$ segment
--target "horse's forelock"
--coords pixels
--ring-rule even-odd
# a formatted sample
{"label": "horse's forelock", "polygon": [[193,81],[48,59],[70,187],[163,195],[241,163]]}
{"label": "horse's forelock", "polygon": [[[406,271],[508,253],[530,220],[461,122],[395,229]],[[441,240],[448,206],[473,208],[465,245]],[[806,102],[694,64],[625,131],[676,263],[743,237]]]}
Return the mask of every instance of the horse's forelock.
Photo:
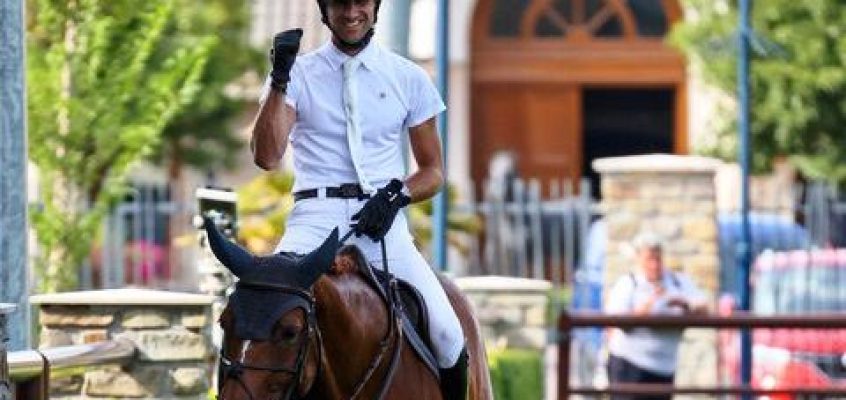
{"label": "horse's forelock", "polygon": [[362,266],[366,264],[366,259],[360,249],[354,245],[345,245],[339,250],[334,262],[331,272],[332,274],[339,275],[350,273],[356,273],[361,270]]}

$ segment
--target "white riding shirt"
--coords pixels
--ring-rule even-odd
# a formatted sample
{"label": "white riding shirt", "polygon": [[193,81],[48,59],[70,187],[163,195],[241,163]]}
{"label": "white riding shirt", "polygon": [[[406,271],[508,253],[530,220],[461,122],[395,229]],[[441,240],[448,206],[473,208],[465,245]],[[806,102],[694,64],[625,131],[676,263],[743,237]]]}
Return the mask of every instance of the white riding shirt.
{"label": "white riding shirt", "polygon": [[[437,90],[424,70],[413,62],[383,48],[372,42],[355,57],[362,62],[356,73],[356,95],[359,128],[361,133],[361,167],[374,187],[381,187],[394,178],[403,178],[405,174],[401,136],[407,128],[418,126],[446,109]],[[298,57],[291,71],[291,79],[286,92],[286,103],[296,110],[297,118],[289,138],[293,153],[293,165],[295,178],[294,191],[358,182],[347,139],[347,120],[342,97],[343,87],[342,64],[350,57],[336,48],[330,41],[317,50]],[[271,86],[267,80],[260,102],[264,102]]]}

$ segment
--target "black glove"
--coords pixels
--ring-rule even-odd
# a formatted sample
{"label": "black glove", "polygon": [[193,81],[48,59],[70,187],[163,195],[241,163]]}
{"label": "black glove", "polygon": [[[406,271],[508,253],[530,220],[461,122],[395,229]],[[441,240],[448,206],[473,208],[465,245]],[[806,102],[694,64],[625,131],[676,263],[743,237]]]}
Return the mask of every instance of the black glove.
{"label": "black glove", "polygon": [[300,41],[302,37],[303,33],[302,29],[297,28],[278,33],[273,37],[273,44],[270,50],[269,56],[272,68],[270,74],[272,87],[282,91],[286,90],[290,71],[295,61],[300,45]]}
{"label": "black glove", "polygon": [[360,211],[352,216],[352,220],[357,220],[357,222],[353,227],[357,236],[365,235],[376,241],[383,239],[392,226],[393,221],[400,209],[408,205],[411,201],[410,197],[402,193],[403,182],[397,179],[392,179],[389,184],[378,190],[374,196],[367,201]]}

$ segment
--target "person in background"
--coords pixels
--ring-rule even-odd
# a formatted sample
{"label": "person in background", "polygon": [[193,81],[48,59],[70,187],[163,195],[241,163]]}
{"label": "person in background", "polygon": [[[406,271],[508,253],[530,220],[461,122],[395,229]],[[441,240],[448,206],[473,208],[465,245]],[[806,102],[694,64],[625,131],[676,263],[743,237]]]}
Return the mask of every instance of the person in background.
{"label": "person in background", "polygon": [[[637,262],[634,270],[624,274],[616,281],[608,295],[604,309],[609,314],[649,315],[666,314],[676,315],[695,314],[704,314],[708,312],[706,296],[687,275],[666,268],[662,260],[662,244],[659,238],[651,233],[642,233],[632,240]],[[673,384],[675,375],[678,349],[682,334],[682,330],[639,328],[624,329],[612,328],[609,333],[607,369],[609,384],[635,383]],[[673,396],[630,396],[614,395],[612,399],[669,399]]]}

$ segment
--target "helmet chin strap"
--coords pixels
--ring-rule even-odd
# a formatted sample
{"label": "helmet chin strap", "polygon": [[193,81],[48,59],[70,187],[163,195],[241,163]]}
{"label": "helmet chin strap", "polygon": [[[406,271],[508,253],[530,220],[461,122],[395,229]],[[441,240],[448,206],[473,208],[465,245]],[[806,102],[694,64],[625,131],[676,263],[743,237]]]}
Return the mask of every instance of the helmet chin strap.
{"label": "helmet chin strap", "polygon": [[330,27],[330,31],[332,32],[334,41],[337,46],[343,51],[356,51],[360,50],[364,48],[368,45],[374,34],[374,29],[371,27],[365,35],[359,40],[355,42],[350,42],[343,39],[336,33],[334,29]]}

